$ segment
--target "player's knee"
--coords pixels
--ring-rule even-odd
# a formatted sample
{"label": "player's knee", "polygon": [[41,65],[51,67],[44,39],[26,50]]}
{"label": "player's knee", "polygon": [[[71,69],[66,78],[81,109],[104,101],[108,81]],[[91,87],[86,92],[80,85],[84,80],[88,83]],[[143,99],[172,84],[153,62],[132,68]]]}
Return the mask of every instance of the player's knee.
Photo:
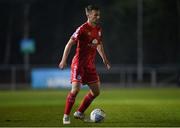
{"label": "player's knee", "polygon": [[96,92],[95,93],[94,91],[93,96],[96,97],[100,95],[100,92],[98,91]]}
{"label": "player's knee", "polygon": [[72,93],[76,95],[79,93],[80,89],[72,89],[71,92]]}
{"label": "player's knee", "polygon": [[80,89],[81,88],[75,87],[74,86],[71,90],[72,93],[76,95],[79,93]]}
{"label": "player's knee", "polygon": [[79,93],[80,89],[80,85],[78,84],[73,84],[72,87],[71,92],[77,95]]}

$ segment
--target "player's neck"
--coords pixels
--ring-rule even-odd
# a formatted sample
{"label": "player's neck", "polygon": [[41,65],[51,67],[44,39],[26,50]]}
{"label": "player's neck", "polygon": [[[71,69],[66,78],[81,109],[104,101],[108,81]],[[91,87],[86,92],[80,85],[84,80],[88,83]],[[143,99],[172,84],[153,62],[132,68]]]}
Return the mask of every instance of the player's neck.
{"label": "player's neck", "polygon": [[90,20],[87,21],[90,26],[95,27],[97,26],[97,24],[89,21]]}

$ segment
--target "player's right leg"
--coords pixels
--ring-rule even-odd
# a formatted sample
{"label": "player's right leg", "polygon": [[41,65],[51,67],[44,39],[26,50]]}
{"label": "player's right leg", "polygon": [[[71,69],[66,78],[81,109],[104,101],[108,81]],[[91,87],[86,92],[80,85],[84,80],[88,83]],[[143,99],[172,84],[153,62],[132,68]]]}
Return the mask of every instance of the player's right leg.
{"label": "player's right leg", "polygon": [[75,99],[77,95],[80,90],[80,87],[81,83],[77,82],[72,82],[72,88],[70,92],[69,92],[67,96],[66,101],[64,112],[63,120],[63,124],[70,124],[70,115],[69,117],[72,108],[75,102]]}

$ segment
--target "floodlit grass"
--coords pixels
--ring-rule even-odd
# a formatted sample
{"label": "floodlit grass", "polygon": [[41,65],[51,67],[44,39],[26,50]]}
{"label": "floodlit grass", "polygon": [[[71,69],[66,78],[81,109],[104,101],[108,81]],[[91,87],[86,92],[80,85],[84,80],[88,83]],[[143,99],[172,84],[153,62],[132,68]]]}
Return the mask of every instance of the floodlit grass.
{"label": "floodlit grass", "polygon": [[[93,103],[86,112],[87,116],[93,108],[102,108],[106,113],[106,117],[103,123],[85,123],[79,120],[71,118],[71,124],[65,126],[86,127],[104,127],[125,126],[132,127],[130,126],[143,127],[147,127],[145,126],[154,127],[160,127],[164,126],[168,127],[173,126],[180,126],[180,88],[145,88],[147,89],[135,88],[128,89],[120,88],[110,89],[102,89],[101,94]],[[0,91],[0,126],[3,127],[15,126],[18,127],[31,127],[35,126],[46,127],[63,127],[62,120],[63,113],[65,100],[68,90],[59,90],[36,90],[14,91]],[[72,112],[74,112],[87,90],[82,90],[78,96],[75,104],[73,108]]]}

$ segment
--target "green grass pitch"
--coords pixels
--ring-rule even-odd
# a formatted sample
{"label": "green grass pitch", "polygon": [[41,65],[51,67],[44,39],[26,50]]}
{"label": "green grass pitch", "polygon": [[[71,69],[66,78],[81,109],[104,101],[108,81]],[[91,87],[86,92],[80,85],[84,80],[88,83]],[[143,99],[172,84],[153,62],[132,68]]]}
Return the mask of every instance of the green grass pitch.
{"label": "green grass pitch", "polygon": [[[122,127],[134,127],[132,126],[139,127],[160,127],[164,126],[168,127],[173,126],[173,127],[180,126],[180,88],[128,88],[130,89],[122,88],[117,88],[113,89],[107,88],[101,90],[101,94],[93,103],[86,112],[87,116],[94,108],[102,108],[106,113],[106,117],[103,123],[85,123],[72,117],[71,118],[71,124],[65,126],[84,127]],[[65,100],[68,90],[56,89],[58,90],[32,90],[10,91],[0,91],[0,127],[8,127],[12,126],[21,127],[63,127],[62,120],[63,113]],[[84,95],[88,91],[83,89],[79,94],[76,100],[76,102],[73,108],[72,113],[76,110],[80,102]]]}

